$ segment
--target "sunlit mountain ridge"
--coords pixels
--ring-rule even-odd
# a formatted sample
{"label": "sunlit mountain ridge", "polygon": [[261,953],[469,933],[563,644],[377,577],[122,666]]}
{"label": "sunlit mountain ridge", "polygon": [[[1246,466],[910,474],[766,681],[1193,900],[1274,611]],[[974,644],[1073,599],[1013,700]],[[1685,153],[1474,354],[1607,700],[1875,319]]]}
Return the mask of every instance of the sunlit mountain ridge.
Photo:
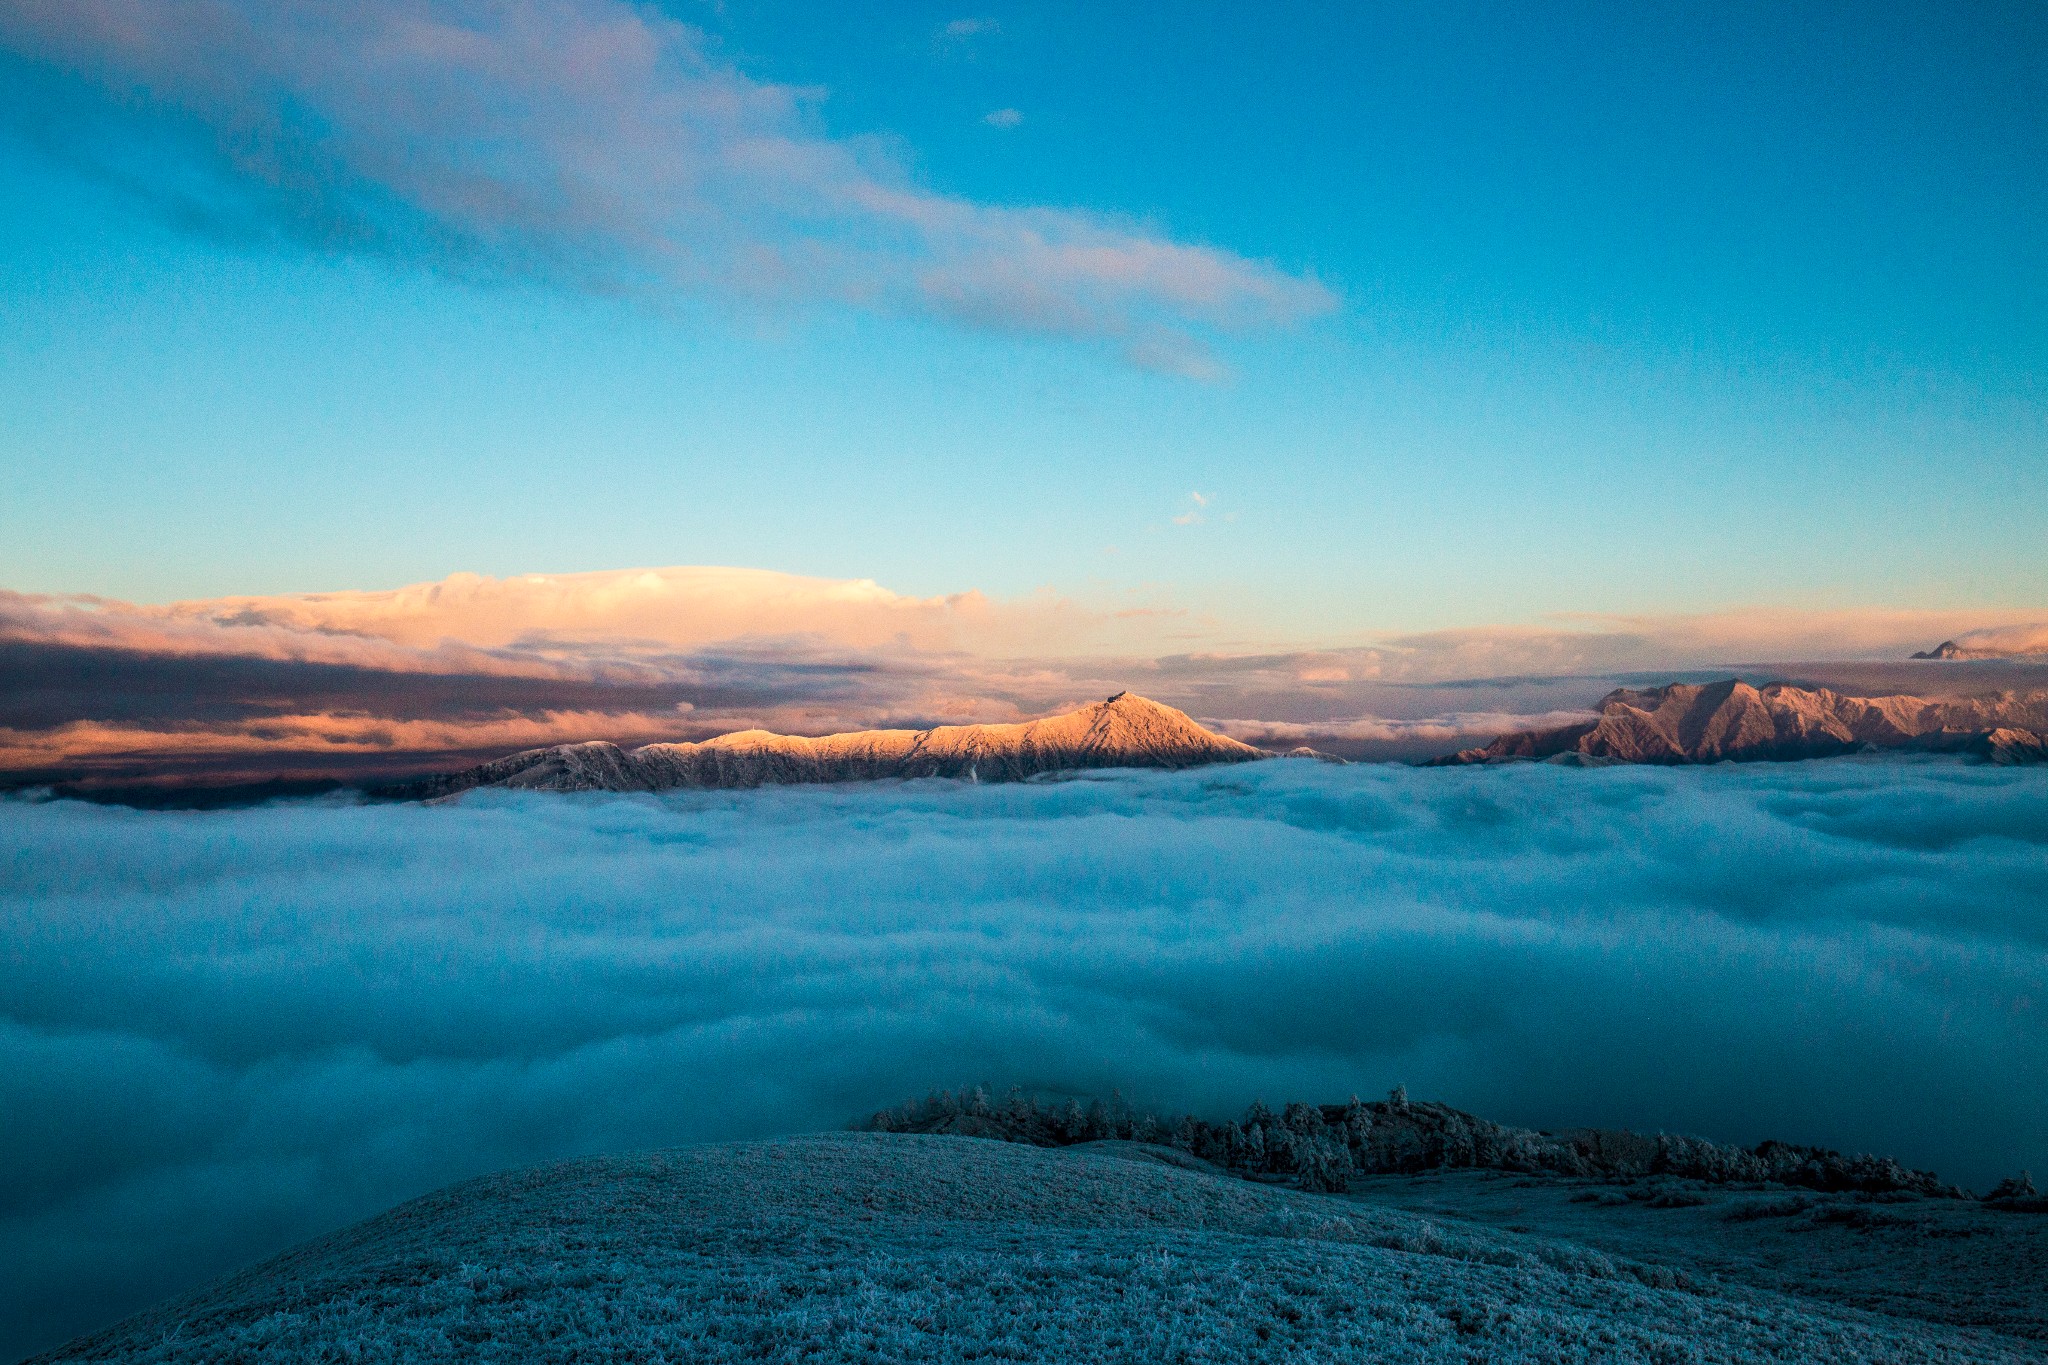
{"label": "sunlit mountain ridge", "polygon": [[1096,768],[1177,768],[1269,758],[1268,752],[1208,730],[1182,712],[1124,691],[1106,700],[1062,715],[1024,723],[858,731],[815,738],[748,729],[696,743],[659,743],[628,750],[601,741],[539,748],[401,789],[405,795],[446,796],[482,786],[555,791],[649,791],[929,777],[977,780],[1015,780],[1052,772]]}

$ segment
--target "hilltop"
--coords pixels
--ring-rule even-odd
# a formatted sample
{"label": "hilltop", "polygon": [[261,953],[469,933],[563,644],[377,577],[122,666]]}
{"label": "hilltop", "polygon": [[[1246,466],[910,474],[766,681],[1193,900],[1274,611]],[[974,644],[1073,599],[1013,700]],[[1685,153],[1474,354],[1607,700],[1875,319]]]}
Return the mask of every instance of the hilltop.
{"label": "hilltop", "polygon": [[1169,1148],[1122,1142],[1056,1149],[928,1135],[867,1133],[813,1136],[564,1162],[461,1183],[304,1246],[39,1358],[47,1361],[300,1360],[687,1360],[708,1362],[1317,1360],[1558,1362],[1791,1360],[2009,1362],[2039,1358],[2041,1220],[1945,1198],[1876,1205],[1848,1195],[1696,1194],[1683,1182],[1633,1186],[1469,1171],[1381,1182],[1347,1195],[1316,1194],[1230,1176]]}
{"label": "hilltop", "polygon": [[1461,764],[1567,757],[1634,763],[1699,763],[1816,758],[1874,749],[1918,749],[1972,753],[2007,764],[2040,761],[2048,744],[2048,692],[2004,692],[1989,696],[1932,699],[1905,695],[1862,697],[1774,682],[1761,688],[1733,679],[1711,684],[1672,684],[1644,690],[1618,689],[1602,699],[1593,718],[1566,726],[1505,734],[1483,747],[1464,750],[1438,763]]}
{"label": "hilltop", "polygon": [[1058,771],[1113,768],[1183,768],[1272,757],[1265,751],[1209,731],[1183,712],[1122,691],[1106,700],[1063,715],[1025,723],[942,726],[919,730],[884,728],[808,738],[749,729],[694,743],[656,743],[629,750],[600,740],[528,750],[466,770],[393,788],[392,795],[434,798],[482,787],[556,791],[651,791],[758,787],[762,785],[937,777],[990,781],[1012,781]]}

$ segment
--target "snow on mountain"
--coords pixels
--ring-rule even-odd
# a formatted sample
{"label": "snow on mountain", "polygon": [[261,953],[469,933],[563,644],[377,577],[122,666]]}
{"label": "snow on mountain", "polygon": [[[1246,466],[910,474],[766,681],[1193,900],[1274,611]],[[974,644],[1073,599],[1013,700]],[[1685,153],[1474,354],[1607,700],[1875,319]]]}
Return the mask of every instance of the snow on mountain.
{"label": "snow on mountain", "polygon": [[401,794],[438,798],[481,786],[559,791],[656,791],[685,788],[740,788],[783,783],[821,783],[892,778],[942,777],[1004,782],[1056,771],[1110,768],[1181,768],[1270,757],[1265,751],[1209,731],[1178,710],[1125,692],[1071,713],[1021,724],[943,726],[922,730],[868,730],[814,738],[747,729],[695,743],[656,743],[629,750],[600,741],[536,749],[403,788]]}
{"label": "snow on mountain", "polygon": [[1713,684],[1673,684],[1645,690],[1618,689],[1602,699],[1594,719],[1560,727],[1504,734],[1484,747],[1464,750],[1440,763],[1476,763],[1571,756],[1634,763],[1706,763],[1727,760],[1785,760],[1832,756],[1861,750],[1914,748],[1977,752],[2003,762],[2024,762],[2042,749],[2041,735],[2048,734],[2048,691],[1936,699],[1909,696],[1859,697],[1777,683],[1760,688],[1733,679]]}

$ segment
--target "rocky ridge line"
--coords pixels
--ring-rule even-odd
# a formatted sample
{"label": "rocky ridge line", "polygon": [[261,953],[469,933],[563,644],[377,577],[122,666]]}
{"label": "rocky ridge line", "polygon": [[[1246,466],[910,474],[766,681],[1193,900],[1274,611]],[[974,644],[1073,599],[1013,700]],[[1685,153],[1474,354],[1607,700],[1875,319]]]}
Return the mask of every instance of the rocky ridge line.
{"label": "rocky ridge line", "polygon": [[1179,710],[1124,692],[1071,713],[1021,724],[941,726],[923,730],[867,730],[814,738],[750,729],[695,743],[656,743],[629,750],[601,740],[529,750],[469,769],[389,789],[388,795],[433,800],[484,787],[529,790],[643,792],[932,777],[1008,782],[1058,771],[1129,767],[1174,769],[1273,757],[1266,751],[1209,731]]}
{"label": "rocky ridge line", "polygon": [[1989,696],[1934,700],[1911,696],[1857,697],[1776,682],[1761,688],[1731,679],[1713,684],[1672,684],[1644,690],[1617,689],[1601,700],[1594,718],[1567,726],[1510,733],[1435,762],[1443,765],[1541,759],[1663,764],[1794,760],[1891,749],[1971,753],[2001,764],[2048,761],[2048,692],[2004,693]]}

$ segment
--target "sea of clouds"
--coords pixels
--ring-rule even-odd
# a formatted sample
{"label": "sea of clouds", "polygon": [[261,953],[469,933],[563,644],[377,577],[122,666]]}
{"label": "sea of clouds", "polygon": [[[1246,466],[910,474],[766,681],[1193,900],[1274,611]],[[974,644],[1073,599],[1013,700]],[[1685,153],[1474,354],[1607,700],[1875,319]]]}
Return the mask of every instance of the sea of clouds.
{"label": "sea of clouds", "polygon": [[479,794],[454,805],[283,804],[230,812],[158,812],[17,799],[0,808],[0,1360],[47,1345],[296,1241],[461,1176],[562,1155],[830,1127],[940,1085],[1124,1094],[1144,1107],[1225,1114],[1256,1098],[1334,1100],[1399,1084],[1504,1122],[1678,1130],[1747,1143],[1769,1136],[1891,1154],[1980,1188],[2021,1167],[2048,1168],[2048,773],[1923,758],[1862,758],[1781,766],[1651,769],[1333,767],[1297,760],[1178,774],[1104,774],[1010,787],[920,783],[632,798]]}

